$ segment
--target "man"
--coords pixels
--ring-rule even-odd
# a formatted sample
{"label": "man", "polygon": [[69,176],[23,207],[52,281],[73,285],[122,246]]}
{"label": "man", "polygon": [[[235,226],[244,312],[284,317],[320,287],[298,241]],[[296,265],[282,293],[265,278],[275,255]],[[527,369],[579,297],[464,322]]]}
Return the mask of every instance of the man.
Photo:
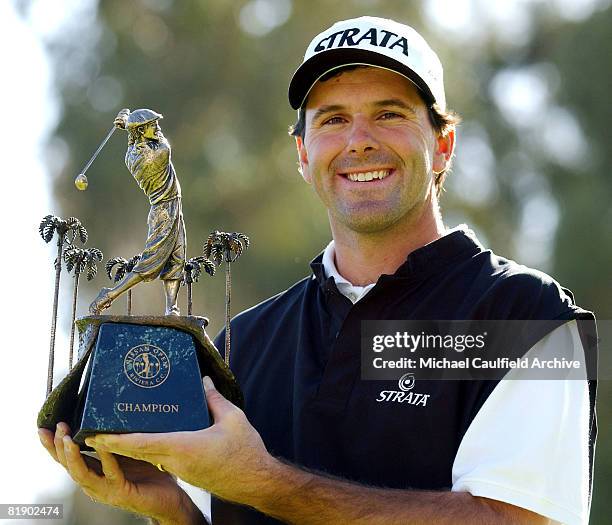
{"label": "man", "polygon": [[[445,229],[438,208],[438,195],[454,151],[456,118],[446,111],[441,65],[432,50],[413,29],[389,20],[365,17],[338,23],[314,38],[290,84],[289,99],[299,114],[295,132],[302,177],[312,185],[327,209],[334,241],[312,263],[313,276],[234,318],[235,338],[231,364],[245,392],[245,414],[222,398],[208,379],[204,379],[214,426],[200,432],[157,435],[98,436],[89,442],[101,454],[103,477],[88,469],[62,424],[55,437],[43,432],[43,443],[92,497],[154,517],[161,523],[196,523],[203,519],[179,490],[171,491],[164,474],[148,469],[159,483],[148,491],[136,476],[122,472],[111,452],[154,464],[213,494],[212,523],[251,524],[287,522],[303,524],[508,523],[588,522],[593,443],[595,438],[594,383],[579,381],[435,381],[418,379],[410,386],[427,396],[425,404],[386,403],[379,392],[397,388],[397,382],[360,380],[361,321],[372,319],[557,319],[559,325],[527,350],[532,354],[583,353],[579,323],[592,321],[592,314],[574,306],[570,293],[547,276],[486,252],[468,229]],[[159,504],[159,493],[166,497],[167,507]]]}
{"label": "man", "polygon": [[114,288],[103,288],[90,306],[90,312],[96,314],[109,307],[117,297],[142,281],[148,281],[158,278],[163,280],[166,304],[165,315],[179,315],[177,300],[185,263],[186,242],[185,229],[182,213],[180,185],[171,160],[171,149],[161,130],[158,121],[164,116],[149,109],[138,109],[131,113],[126,109],[119,112],[115,120],[115,126],[128,131],[128,147],[125,159],[126,166],[150,201],[151,207],[148,218],[148,235],[145,247],[136,266]]}

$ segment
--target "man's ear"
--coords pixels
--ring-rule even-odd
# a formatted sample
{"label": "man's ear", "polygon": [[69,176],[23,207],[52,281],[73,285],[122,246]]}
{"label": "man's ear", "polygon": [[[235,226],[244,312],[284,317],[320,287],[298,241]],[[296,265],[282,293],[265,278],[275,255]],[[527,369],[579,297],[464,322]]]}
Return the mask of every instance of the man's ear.
{"label": "man's ear", "polygon": [[308,156],[306,148],[303,139],[299,136],[295,137],[298,156],[299,171],[305,181],[310,184],[312,180],[309,171],[309,167]]}
{"label": "man's ear", "polygon": [[449,167],[453,155],[455,144],[455,129],[453,128],[443,136],[435,136],[435,148],[433,158],[433,171],[435,174],[439,174]]}

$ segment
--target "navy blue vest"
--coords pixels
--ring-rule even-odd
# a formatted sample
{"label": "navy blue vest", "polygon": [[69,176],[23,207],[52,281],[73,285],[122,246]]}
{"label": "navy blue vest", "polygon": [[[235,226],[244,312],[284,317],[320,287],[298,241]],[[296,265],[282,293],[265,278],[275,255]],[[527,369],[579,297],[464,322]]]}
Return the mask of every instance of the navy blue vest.
{"label": "navy blue vest", "polygon": [[[314,273],[284,292],[238,315],[232,322],[232,368],[245,393],[245,413],[262,438],[270,453],[301,466],[370,485],[405,489],[450,490],[452,465],[464,433],[497,383],[493,381],[416,381],[413,391],[430,394],[426,404],[380,403],[376,401],[381,390],[397,390],[397,381],[361,381],[360,376],[360,324],[362,320],[466,320],[475,319],[560,320],[580,319],[594,323],[593,314],[574,306],[572,294],[548,276],[485,251],[469,231],[457,230],[411,253],[394,275],[382,275],[373,289],[354,305],[337,290],[333,278],[326,279],[320,255],[310,264]],[[213,525],[270,524],[279,522],[253,510],[212,498]],[[596,424],[592,408],[591,443],[595,440]],[[594,408],[595,384],[591,382],[591,404]],[[223,349],[223,332],[217,337],[217,347]]]}

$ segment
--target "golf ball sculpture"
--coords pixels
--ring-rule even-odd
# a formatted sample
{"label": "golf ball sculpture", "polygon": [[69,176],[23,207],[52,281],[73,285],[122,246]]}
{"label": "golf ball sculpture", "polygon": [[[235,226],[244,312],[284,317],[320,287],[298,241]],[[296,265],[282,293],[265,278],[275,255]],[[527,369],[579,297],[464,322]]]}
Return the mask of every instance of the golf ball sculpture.
{"label": "golf ball sculpture", "polygon": [[85,191],[87,188],[89,183],[87,177],[84,173],[81,173],[76,177],[74,182],[77,189],[81,191]]}

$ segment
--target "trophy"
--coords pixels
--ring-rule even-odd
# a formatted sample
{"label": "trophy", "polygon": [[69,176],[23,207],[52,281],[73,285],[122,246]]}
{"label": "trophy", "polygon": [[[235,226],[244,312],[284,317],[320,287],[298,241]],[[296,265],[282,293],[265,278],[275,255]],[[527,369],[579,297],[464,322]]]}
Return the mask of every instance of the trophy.
{"label": "trophy", "polygon": [[[46,243],[57,237],[57,256],[55,262],[55,284],[46,400],[38,415],[38,426],[54,430],[58,422],[65,421],[73,428],[74,439],[84,450],[86,436],[99,433],[155,432],[187,431],[205,428],[211,424],[202,382],[203,375],[210,376],[220,392],[237,406],[243,406],[242,392],[229,366],[230,338],[231,265],[249,245],[249,238],[241,233],[212,232],[204,244],[202,255],[186,259],[186,239],[181,200],[181,188],[171,160],[171,149],[158,124],[163,115],[149,109],[122,110],[118,113],[112,128],[75,180],[76,188],[84,192],[90,184],[85,174],[106,143],[117,129],[126,130],[128,137],[125,165],[149,200],[148,235],[142,252],[128,259],[115,257],[106,262],[106,273],[113,282],[112,288],[102,288],[89,307],[89,315],[76,319],[79,276],[85,272],[88,280],[93,279],[104,256],[99,249],[78,247],[77,240],[83,245],[88,241],[87,230],[77,218],[63,219],[50,215],[43,218],[39,230]],[[226,270],[226,315],[225,362],[206,332],[208,318],[192,315],[192,284],[197,281],[203,271],[211,276],[223,262]],[[53,375],[58,298],[61,274],[63,265],[74,275],[74,285],[68,375],[53,389]],[[165,300],[164,316],[132,315],[132,290],[136,285],[156,279],[162,280]],[[104,311],[122,294],[127,294],[127,315],[104,315]],[[188,316],[180,316],[178,298],[181,284],[188,288]],[[80,332],[78,358],[73,367],[73,352],[75,328]]]}

